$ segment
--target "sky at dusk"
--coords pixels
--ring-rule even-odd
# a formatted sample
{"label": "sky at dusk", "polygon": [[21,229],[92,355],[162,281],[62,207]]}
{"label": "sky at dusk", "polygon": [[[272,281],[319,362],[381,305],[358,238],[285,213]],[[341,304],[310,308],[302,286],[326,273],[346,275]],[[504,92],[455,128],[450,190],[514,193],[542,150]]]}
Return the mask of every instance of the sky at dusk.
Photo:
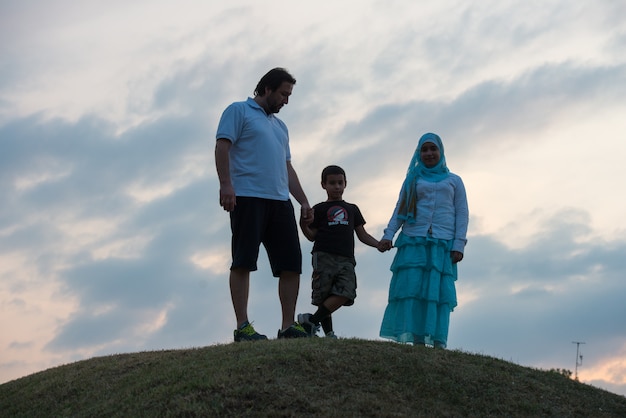
{"label": "sky at dusk", "polygon": [[[576,342],[580,342],[579,381],[626,396],[626,240],[624,182],[626,175],[626,1],[443,1],[433,2],[350,0],[340,2],[145,0],[132,1],[0,0],[0,369],[0,383],[64,364],[96,356],[231,343],[235,321],[227,280],[230,263],[229,215],[220,208],[213,150],[217,123],[226,105],[250,97],[260,77],[273,67],[286,67],[297,80],[292,97],[278,115],[289,127],[292,161],[311,205],[326,199],[319,176],[325,165],[338,164],[348,172],[344,199],[361,207],[368,232],[379,239],[393,210],[408,163],[422,133],[435,132],[442,137],[449,169],[463,178],[468,194],[470,221],[465,257],[459,266],[458,306],[452,314],[448,348],[491,356],[533,368],[576,370]],[[354,306],[340,309],[333,317],[338,336],[376,340],[386,304],[393,250],[383,254],[356,241],[358,293]],[[274,339],[281,322],[276,280],[272,276],[263,250],[257,272],[252,273],[249,313],[256,329]],[[310,244],[301,233],[304,262],[297,312],[310,312]]]}

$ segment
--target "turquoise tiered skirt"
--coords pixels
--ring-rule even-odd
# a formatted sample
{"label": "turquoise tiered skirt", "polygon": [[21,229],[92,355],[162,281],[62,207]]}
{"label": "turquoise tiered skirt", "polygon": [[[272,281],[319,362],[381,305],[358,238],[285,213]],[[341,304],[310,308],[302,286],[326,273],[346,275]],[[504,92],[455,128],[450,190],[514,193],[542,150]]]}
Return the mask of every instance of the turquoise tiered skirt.
{"label": "turquoise tiered skirt", "polygon": [[450,314],[457,305],[455,282],[457,278],[457,266],[451,262],[451,250],[452,240],[443,240],[430,237],[410,237],[400,233],[395,244],[397,251],[390,269],[393,273],[389,289],[388,304],[385,311],[380,331],[380,337],[404,343],[439,345],[446,347]]}

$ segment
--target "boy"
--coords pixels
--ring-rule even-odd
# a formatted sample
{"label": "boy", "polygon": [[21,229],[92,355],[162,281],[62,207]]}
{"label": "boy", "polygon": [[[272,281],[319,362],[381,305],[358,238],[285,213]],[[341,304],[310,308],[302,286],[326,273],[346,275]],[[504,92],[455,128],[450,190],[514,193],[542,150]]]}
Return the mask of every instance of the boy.
{"label": "boy", "polygon": [[340,166],[330,165],[321,172],[321,187],[327,191],[327,201],[319,203],[313,207],[314,213],[313,221],[300,218],[300,226],[307,239],[314,242],[312,253],[313,274],[312,279],[312,304],[319,307],[314,314],[307,313],[298,315],[298,321],[310,335],[314,336],[321,325],[327,337],[336,338],[333,331],[331,314],[342,306],[352,306],[356,297],[356,284],[354,249],[354,232],[363,244],[376,248],[380,242],[366,232],[364,228],[365,221],[358,207],[343,200],[343,193],[347,183],[345,172]]}

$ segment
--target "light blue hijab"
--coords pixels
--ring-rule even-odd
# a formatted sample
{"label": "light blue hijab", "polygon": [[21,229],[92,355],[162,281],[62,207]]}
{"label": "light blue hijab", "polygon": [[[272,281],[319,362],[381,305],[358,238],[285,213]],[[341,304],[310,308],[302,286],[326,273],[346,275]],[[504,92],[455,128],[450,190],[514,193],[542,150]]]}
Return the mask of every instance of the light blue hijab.
{"label": "light blue hijab", "polygon": [[[420,177],[431,182],[438,182],[448,178],[449,172],[446,163],[443,144],[440,137],[433,133],[426,133],[420,139],[411,161],[407,170],[406,177],[403,184],[398,211],[398,217],[410,223],[415,223],[417,204],[417,200],[415,184]],[[428,168],[422,162],[420,156],[423,144],[429,142],[435,144],[438,148],[440,152],[440,160],[434,167]]]}

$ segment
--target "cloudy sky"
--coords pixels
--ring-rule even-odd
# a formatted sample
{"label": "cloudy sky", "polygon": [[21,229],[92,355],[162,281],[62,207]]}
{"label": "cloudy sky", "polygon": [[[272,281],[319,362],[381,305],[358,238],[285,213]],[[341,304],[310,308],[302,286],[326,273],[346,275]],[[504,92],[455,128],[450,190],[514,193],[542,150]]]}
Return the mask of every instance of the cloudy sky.
{"label": "cloudy sky", "polygon": [[[216,126],[224,106],[249,97],[261,75],[275,66],[286,66],[298,80],[289,104],[279,113],[290,129],[293,163],[311,203],[326,199],[318,178],[323,166],[339,163],[349,173],[345,199],[361,206],[370,234],[380,237],[392,211],[408,163],[421,133],[432,131],[443,137],[449,168],[464,178],[470,205],[469,240],[457,285],[459,305],[452,315],[448,347],[503,359],[534,368],[576,370],[576,340],[584,357],[578,371],[580,381],[626,396],[626,228],[623,223],[626,140],[626,3],[620,0],[479,1],[441,0],[437,2],[355,0],[338,2],[154,0],[148,1],[0,0],[0,383],[81,359],[117,353],[196,347],[231,342],[235,322],[227,284],[230,233],[227,214],[220,209],[213,154]],[[357,243],[358,297],[354,306],[340,310],[334,317],[338,335],[376,340],[386,301],[393,251],[383,254]],[[259,331],[274,337],[281,321],[276,282],[262,253],[259,271],[252,275],[250,316]],[[310,243],[301,236],[305,258],[298,311],[310,311]]]}

